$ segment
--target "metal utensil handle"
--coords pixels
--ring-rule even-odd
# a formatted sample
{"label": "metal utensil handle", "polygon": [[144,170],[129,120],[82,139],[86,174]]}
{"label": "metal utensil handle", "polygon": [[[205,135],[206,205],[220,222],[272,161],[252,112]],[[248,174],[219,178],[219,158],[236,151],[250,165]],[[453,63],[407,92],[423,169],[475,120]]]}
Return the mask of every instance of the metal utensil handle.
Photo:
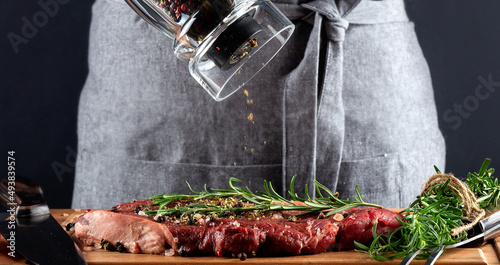
{"label": "metal utensil handle", "polygon": [[496,212],[484,219],[480,221],[480,224],[484,232],[490,231],[491,232],[489,233],[494,232],[495,229],[494,228],[498,226],[500,223],[500,211],[498,211]]}
{"label": "metal utensil handle", "polygon": [[430,256],[427,260],[425,264],[426,265],[433,265],[441,255],[443,252],[445,247],[443,246],[442,246],[433,250]]}
{"label": "metal utensil handle", "polygon": [[484,240],[485,242],[492,239],[496,238],[500,236],[500,224],[496,224],[495,226],[491,227],[487,230],[484,233]]}

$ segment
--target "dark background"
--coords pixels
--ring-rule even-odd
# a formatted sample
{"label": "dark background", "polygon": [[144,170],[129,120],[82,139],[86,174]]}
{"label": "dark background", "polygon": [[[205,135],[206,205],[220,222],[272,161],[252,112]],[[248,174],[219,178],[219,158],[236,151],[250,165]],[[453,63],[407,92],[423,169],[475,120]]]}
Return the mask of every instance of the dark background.
{"label": "dark background", "polygon": [[[86,60],[92,1],[73,0],[43,1],[57,3],[59,7],[46,11],[36,1],[2,0],[0,6],[0,157],[6,161],[10,150],[15,151],[16,173],[33,178],[40,182],[50,207],[57,208],[69,208],[71,199],[77,147],[76,122],[79,94],[84,83],[88,69]],[[493,158],[492,167],[499,164],[500,158],[500,103],[500,21],[498,17],[500,1],[438,0],[407,0],[409,14],[414,21],[419,39],[431,70],[439,114],[439,122],[447,143],[447,171],[464,178],[468,171],[477,171],[485,157]],[[13,46],[10,39],[14,39],[19,43]],[[35,30],[29,30],[29,23],[35,26]],[[2,170],[6,175],[7,167],[6,162]],[[489,90],[482,84],[489,81]]]}

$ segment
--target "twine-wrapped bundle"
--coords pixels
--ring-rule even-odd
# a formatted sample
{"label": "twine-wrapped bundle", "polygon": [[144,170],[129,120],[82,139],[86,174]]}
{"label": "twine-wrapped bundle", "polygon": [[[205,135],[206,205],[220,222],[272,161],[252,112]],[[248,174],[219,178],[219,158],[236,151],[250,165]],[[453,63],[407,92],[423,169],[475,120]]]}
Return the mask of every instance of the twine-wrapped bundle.
{"label": "twine-wrapped bundle", "polygon": [[421,195],[425,193],[429,192],[434,185],[443,183],[449,180],[448,187],[458,195],[463,203],[465,210],[465,215],[470,223],[453,229],[450,233],[453,237],[464,231],[468,231],[483,218],[484,218],[486,214],[485,210],[480,208],[478,204],[477,199],[474,194],[464,182],[455,177],[451,174],[446,174],[438,173],[431,176],[425,185]]}

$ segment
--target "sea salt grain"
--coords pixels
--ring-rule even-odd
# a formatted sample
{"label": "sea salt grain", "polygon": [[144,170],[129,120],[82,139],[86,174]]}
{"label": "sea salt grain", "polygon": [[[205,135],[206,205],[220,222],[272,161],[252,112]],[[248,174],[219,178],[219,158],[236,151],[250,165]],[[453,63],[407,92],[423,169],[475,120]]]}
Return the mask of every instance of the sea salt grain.
{"label": "sea salt grain", "polygon": [[283,215],[279,212],[278,213],[274,213],[271,218],[272,219],[283,219]]}
{"label": "sea salt grain", "polygon": [[89,246],[85,246],[84,248],[83,246],[83,250],[88,252],[93,251],[93,248]]}
{"label": "sea salt grain", "polygon": [[335,221],[339,221],[339,222],[343,220],[344,218],[342,214],[338,213],[336,214],[335,214],[333,218]]}
{"label": "sea salt grain", "polygon": [[165,251],[165,256],[173,256],[175,255],[175,251],[172,249],[168,249],[166,250]]}
{"label": "sea salt grain", "polygon": [[153,219],[153,220],[157,221],[160,216],[163,216],[160,214],[158,214],[154,216]]}

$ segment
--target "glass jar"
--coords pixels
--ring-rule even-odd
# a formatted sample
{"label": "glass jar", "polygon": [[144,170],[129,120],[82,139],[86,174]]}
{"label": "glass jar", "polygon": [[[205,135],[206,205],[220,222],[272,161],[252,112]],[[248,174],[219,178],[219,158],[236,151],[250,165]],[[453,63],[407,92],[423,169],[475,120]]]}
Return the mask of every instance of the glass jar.
{"label": "glass jar", "polygon": [[189,62],[189,72],[213,98],[218,101],[225,99],[244,85],[260,71],[281,49],[294,31],[294,25],[268,0],[125,0],[134,11],[158,30],[174,40],[173,49],[176,56],[180,59]]}

